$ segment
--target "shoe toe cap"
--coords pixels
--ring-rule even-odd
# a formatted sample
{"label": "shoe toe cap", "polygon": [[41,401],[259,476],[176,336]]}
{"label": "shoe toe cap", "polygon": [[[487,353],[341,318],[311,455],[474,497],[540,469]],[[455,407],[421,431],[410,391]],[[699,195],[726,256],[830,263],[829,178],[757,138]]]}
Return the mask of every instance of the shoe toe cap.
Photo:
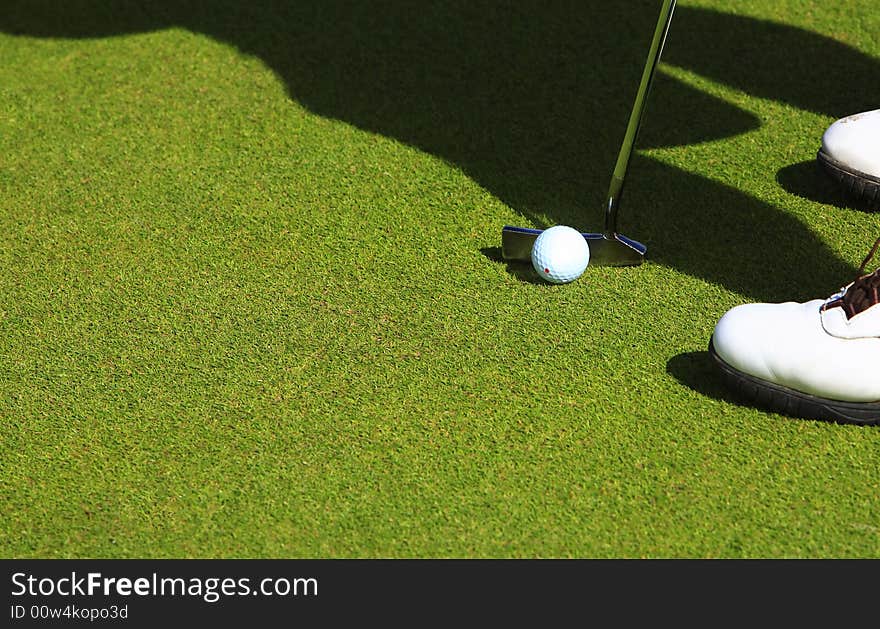
{"label": "shoe toe cap", "polygon": [[752,376],[766,380],[775,381],[776,377],[771,364],[774,331],[784,311],[790,310],[789,304],[744,304],[735,307],[725,313],[715,326],[712,337],[712,344],[717,355],[726,363],[737,370]]}
{"label": "shoe toe cap", "polygon": [[845,168],[876,177],[880,177],[880,109],[854,115],[838,120],[828,127],[822,138],[822,151]]}

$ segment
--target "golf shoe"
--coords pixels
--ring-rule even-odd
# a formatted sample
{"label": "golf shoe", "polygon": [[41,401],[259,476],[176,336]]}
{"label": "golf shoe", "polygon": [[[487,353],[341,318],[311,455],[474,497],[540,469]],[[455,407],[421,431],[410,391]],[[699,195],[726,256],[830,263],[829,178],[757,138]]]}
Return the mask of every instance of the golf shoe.
{"label": "golf shoe", "polygon": [[880,210],[880,109],[852,115],[838,120],[829,126],[823,135],[820,149],[817,155],[818,162],[842,187],[846,194],[864,205],[868,210]]}
{"label": "golf shoe", "polygon": [[724,381],[733,391],[757,405],[790,416],[859,424],[880,424],[880,270],[865,274],[864,269],[880,245],[879,238],[863,263],[857,279],[826,299],[815,299],[801,303],[754,303],[739,305],[727,311],[716,324],[709,343],[709,352]]}

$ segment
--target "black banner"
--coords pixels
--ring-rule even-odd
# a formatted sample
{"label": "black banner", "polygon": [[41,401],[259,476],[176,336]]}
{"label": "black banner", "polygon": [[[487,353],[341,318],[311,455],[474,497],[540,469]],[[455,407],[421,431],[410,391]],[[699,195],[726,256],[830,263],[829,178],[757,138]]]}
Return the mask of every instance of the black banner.
{"label": "black banner", "polygon": [[[356,623],[415,626],[454,622],[467,624],[508,622],[544,626],[579,624],[653,624],[722,613],[725,618],[766,618],[769,611],[780,610],[789,621],[804,611],[813,622],[821,617],[822,601],[831,601],[835,595],[849,595],[847,608],[834,604],[834,623],[860,609],[853,584],[869,582],[877,563],[866,561],[524,560],[246,560],[2,560],[7,604],[0,625],[8,627],[82,625],[165,627],[219,625],[224,626],[289,627],[306,623],[328,626]],[[862,603],[867,611],[869,596]]]}

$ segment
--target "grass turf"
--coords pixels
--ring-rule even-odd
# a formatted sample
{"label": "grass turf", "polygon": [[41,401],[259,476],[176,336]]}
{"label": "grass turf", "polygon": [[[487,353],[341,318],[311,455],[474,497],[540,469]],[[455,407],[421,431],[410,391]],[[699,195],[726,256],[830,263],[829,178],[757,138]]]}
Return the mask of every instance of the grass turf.
{"label": "grass turf", "polygon": [[592,268],[569,286],[542,285],[527,265],[504,264],[499,251],[501,226],[568,224],[595,231],[660,2],[535,2],[508,6],[449,0],[423,3],[269,2],[68,2],[12,0],[0,17],[0,463],[0,555],[25,557],[880,557],[878,430],[787,418],[744,405],[722,390],[705,351],[714,324],[727,309],[745,301],[823,298],[848,281],[877,234],[877,216],[849,206],[813,164],[821,133],[835,118],[880,106],[880,17],[872,0],[680,2],[630,171],[621,213],[621,231],[649,245],[641,268]]}

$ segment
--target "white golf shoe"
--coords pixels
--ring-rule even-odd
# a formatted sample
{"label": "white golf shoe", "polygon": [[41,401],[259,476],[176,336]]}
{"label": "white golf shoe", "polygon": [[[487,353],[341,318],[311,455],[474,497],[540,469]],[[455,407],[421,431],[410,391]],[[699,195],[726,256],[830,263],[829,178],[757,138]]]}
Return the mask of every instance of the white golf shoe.
{"label": "white golf shoe", "polygon": [[737,306],[726,312],[716,325],[709,343],[709,351],[726,384],[740,395],[763,407],[789,416],[862,424],[880,424],[880,269],[866,275],[863,270],[880,245],[879,238],[862,265],[858,278],[827,299],[816,299],[802,303],[756,303]]}
{"label": "white golf shoe", "polygon": [[849,116],[836,121],[823,134],[821,146],[816,159],[834,179],[842,186],[845,193],[865,204],[870,210],[880,210],[880,109]]}

